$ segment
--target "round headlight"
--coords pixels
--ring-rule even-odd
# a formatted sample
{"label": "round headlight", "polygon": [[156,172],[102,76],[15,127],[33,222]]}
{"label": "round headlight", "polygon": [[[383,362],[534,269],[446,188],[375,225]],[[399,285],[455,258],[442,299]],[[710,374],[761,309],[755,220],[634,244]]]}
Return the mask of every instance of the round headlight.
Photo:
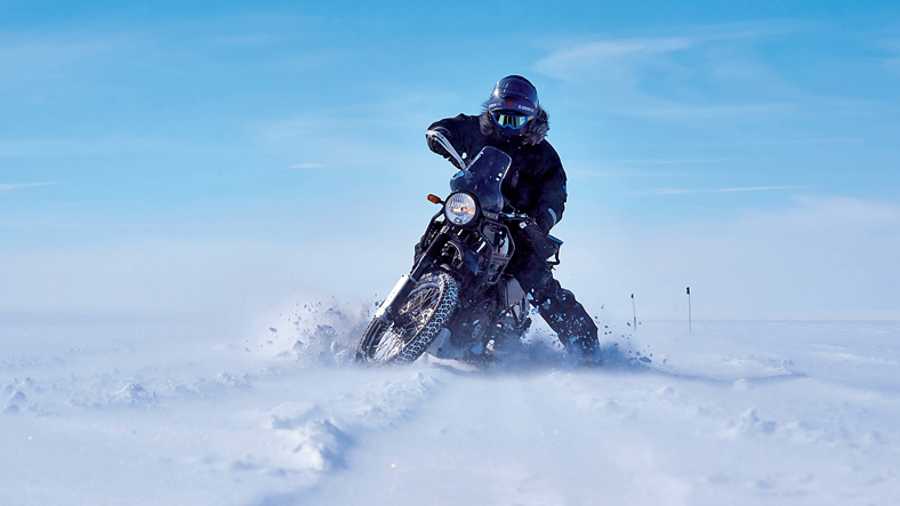
{"label": "round headlight", "polygon": [[474,198],[470,195],[465,193],[454,193],[447,198],[444,209],[445,216],[452,224],[459,225],[465,225],[471,222],[475,218],[477,211],[477,205]]}

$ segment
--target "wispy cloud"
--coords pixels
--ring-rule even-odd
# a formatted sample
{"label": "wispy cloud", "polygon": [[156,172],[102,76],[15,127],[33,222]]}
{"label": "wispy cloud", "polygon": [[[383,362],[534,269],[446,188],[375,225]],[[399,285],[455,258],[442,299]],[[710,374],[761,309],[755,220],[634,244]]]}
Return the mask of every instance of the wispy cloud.
{"label": "wispy cloud", "polygon": [[221,153],[230,146],[214,145],[197,141],[189,142],[177,137],[150,137],[140,134],[124,134],[112,136],[53,137],[13,138],[0,138],[0,157],[41,159],[56,158],[120,156],[125,155],[141,155],[145,156],[175,150],[200,154]]}
{"label": "wispy cloud", "polygon": [[643,193],[655,195],[675,195],[698,194],[734,193],[755,192],[789,191],[802,189],[805,187],[799,186],[747,186],[743,187],[704,188],[663,188],[651,190]]}
{"label": "wispy cloud", "polygon": [[618,61],[620,63],[638,58],[675,52],[688,49],[696,45],[698,40],[687,37],[672,37],[668,38],[633,38],[600,40],[583,43],[559,49],[550,53],[535,63],[536,70],[546,75],[564,80],[574,78],[587,67]]}
{"label": "wispy cloud", "polygon": [[27,183],[0,183],[0,192],[8,192],[25,189],[55,185],[57,183],[51,182],[31,182]]}
{"label": "wispy cloud", "polygon": [[302,162],[298,163],[295,163],[288,166],[288,169],[295,170],[302,170],[321,169],[326,167],[325,163],[317,162]]}
{"label": "wispy cloud", "polygon": [[646,119],[683,119],[687,118],[700,120],[727,117],[743,117],[754,116],[758,117],[794,111],[797,107],[793,104],[782,102],[775,102],[747,104],[699,105],[686,103],[659,102],[641,106],[633,106],[626,111],[629,115]]}
{"label": "wispy cloud", "polygon": [[100,38],[83,39],[70,37],[18,38],[12,38],[8,36],[2,40],[3,44],[0,47],[0,62],[4,65],[23,62],[35,65],[42,65],[46,68],[52,65],[61,65],[71,63],[78,63],[116,47],[116,41]]}
{"label": "wispy cloud", "polygon": [[799,94],[771,66],[759,58],[755,46],[761,40],[774,34],[789,31],[792,27],[775,23],[775,28],[749,25],[728,25],[683,29],[671,35],[651,37],[608,37],[572,43],[553,49],[533,63],[536,72],[561,81],[572,87],[585,87],[606,112],[645,119],[670,120],[763,117],[794,111]]}
{"label": "wispy cloud", "polygon": [[566,172],[571,176],[632,178],[636,177],[640,178],[679,177],[685,176],[687,172],[699,166],[719,165],[734,160],[730,158],[656,158],[652,159],[593,160],[589,161],[575,161],[567,164]]}
{"label": "wispy cloud", "polygon": [[619,160],[613,163],[620,165],[629,166],[676,166],[706,164],[717,164],[730,161],[730,158],[657,158],[651,159],[627,159]]}
{"label": "wispy cloud", "polygon": [[783,23],[772,23],[765,27],[743,24],[739,25],[727,24],[701,27],[683,28],[679,34],[647,37],[609,37],[583,41],[557,48],[538,60],[534,66],[537,71],[549,76],[564,80],[574,79],[584,75],[585,71],[595,69],[601,74],[627,72],[629,67],[650,62],[654,59],[667,58],[677,53],[697,49],[704,46],[733,41],[756,39],[792,30],[792,27]]}

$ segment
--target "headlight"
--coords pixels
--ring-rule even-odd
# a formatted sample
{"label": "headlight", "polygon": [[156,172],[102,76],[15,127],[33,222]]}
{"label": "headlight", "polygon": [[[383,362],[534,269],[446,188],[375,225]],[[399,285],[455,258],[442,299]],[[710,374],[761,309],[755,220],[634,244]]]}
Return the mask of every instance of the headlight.
{"label": "headlight", "polygon": [[477,211],[477,205],[475,200],[471,195],[464,193],[454,193],[447,198],[444,209],[444,213],[446,217],[452,224],[459,225],[465,225],[471,222],[475,218]]}

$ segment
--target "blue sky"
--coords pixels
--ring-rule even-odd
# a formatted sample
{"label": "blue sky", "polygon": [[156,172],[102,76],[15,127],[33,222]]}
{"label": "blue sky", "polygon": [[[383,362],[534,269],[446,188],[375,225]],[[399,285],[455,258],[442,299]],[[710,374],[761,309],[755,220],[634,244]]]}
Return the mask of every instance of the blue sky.
{"label": "blue sky", "polygon": [[[552,120],[550,136],[569,172],[570,206],[560,232],[576,249],[579,239],[600,236],[612,241],[627,229],[653,238],[655,231],[729,229],[763,213],[776,224],[798,209],[856,209],[856,202],[876,216],[893,215],[900,190],[900,8],[890,2],[671,3],[433,2],[361,6],[354,2],[155,2],[152,7],[113,2],[0,2],[0,248],[16,258],[148,241],[260,241],[280,247],[307,249],[351,236],[395,242],[404,255],[430,212],[420,197],[445,190],[450,168],[424,148],[423,128],[433,120],[461,112],[476,112],[495,81],[507,73],[523,73],[536,83]],[[895,222],[880,226],[864,215],[866,238],[896,237]],[[408,260],[387,262],[392,271]]]}

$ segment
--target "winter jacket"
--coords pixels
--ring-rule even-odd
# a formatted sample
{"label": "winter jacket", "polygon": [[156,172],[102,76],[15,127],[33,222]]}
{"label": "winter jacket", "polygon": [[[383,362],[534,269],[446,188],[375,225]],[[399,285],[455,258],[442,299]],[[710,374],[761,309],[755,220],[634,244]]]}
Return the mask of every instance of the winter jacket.
{"label": "winter jacket", "polygon": [[[566,176],[557,152],[544,137],[548,129],[547,114],[542,111],[528,124],[523,135],[507,139],[495,134],[492,122],[486,113],[476,116],[462,114],[435,122],[428,128],[437,130],[445,135],[459,154],[469,161],[485,146],[496,147],[512,157],[512,165],[502,188],[505,198],[518,210],[531,216],[545,233],[562,219],[567,198]],[[450,155],[438,144],[429,140],[429,149],[452,161]]]}

